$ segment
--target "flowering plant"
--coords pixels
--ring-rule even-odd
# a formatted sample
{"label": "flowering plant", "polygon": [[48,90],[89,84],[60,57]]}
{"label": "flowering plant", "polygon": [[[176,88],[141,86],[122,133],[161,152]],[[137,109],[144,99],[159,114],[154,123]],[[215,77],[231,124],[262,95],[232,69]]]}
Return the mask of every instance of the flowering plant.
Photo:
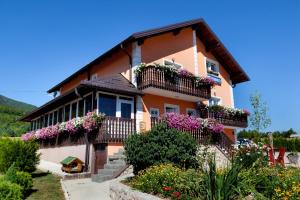
{"label": "flowering plant", "polygon": [[219,105],[205,106],[207,105],[200,105],[203,106],[210,112],[214,113],[218,115],[223,115],[232,117],[249,116],[250,114],[250,112],[248,110],[244,109],[239,109],[227,107]]}
{"label": "flowering plant", "polygon": [[76,134],[80,132],[80,130],[82,130],[88,132],[88,133],[99,128],[99,127],[101,123],[104,118],[104,114],[98,114],[94,112],[88,112],[87,116],[75,118],[66,122],[58,123],[55,125],[49,126],[35,131],[31,131],[22,135],[21,138],[23,141],[27,141],[35,139],[41,140],[52,139],[50,138],[55,138],[61,133],[65,132],[69,134]]}
{"label": "flowering plant", "polygon": [[216,121],[218,120],[212,119],[208,118],[210,119],[204,119],[202,122],[202,127],[208,129],[210,132],[215,133],[222,133],[224,130],[224,125],[218,122]]}
{"label": "flowering plant", "polygon": [[184,69],[179,69],[179,70],[170,66],[166,65],[157,64],[155,63],[151,65],[147,65],[144,63],[142,63],[135,71],[136,76],[138,77],[144,71],[148,68],[153,68],[158,71],[164,72],[165,78],[172,79],[176,79],[176,77],[185,78],[192,80],[196,85],[198,87],[205,85],[213,86],[216,84],[214,80],[212,78],[206,77],[201,77],[197,76],[190,72]]}
{"label": "flowering plant", "polygon": [[174,113],[167,113],[164,117],[164,119],[166,122],[168,126],[168,127],[173,128],[180,130],[191,130],[198,129],[201,127],[201,123],[200,118],[197,118],[195,117],[182,114]]}

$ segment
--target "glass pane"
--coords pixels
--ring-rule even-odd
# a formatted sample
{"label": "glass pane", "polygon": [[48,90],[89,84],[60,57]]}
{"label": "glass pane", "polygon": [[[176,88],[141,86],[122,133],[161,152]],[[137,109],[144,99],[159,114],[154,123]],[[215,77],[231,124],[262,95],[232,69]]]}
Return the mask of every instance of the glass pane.
{"label": "glass pane", "polygon": [[47,127],[48,125],[48,115],[47,114],[43,117],[45,117],[44,120],[45,118],[44,123],[44,127]]}
{"label": "glass pane", "polygon": [[64,121],[68,121],[70,116],[69,117],[70,113],[70,104],[65,106],[65,110]]}
{"label": "glass pane", "polygon": [[54,125],[57,124],[57,116],[58,112],[56,111],[54,112],[53,123]]}
{"label": "glass pane", "polygon": [[49,126],[51,126],[52,125],[53,113],[50,113],[49,116]]}
{"label": "glass pane", "polygon": [[77,102],[76,102],[72,104],[72,109],[71,116],[72,120],[74,118],[76,118],[77,106]]}
{"label": "glass pane", "polygon": [[121,117],[124,118],[131,118],[131,104],[129,103],[121,103]]}
{"label": "glass pane", "polygon": [[83,99],[79,101],[78,110],[78,116],[81,117],[83,116],[84,112],[84,100]]}
{"label": "glass pane", "polygon": [[63,120],[63,108],[60,108],[58,112],[58,122],[62,122]]}
{"label": "glass pane", "polygon": [[93,111],[92,110],[92,95],[90,95],[86,97],[85,100],[85,115],[89,112]]}
{"label": "glass pane", "polygon": [[98,105],[99,111],[100,113],[104,113],[107,116],[116,116],[116,97],[111,95],[99,94],[99,100]]}
{"label": "glass pane", "polygon": [[166,108],[166,113],[173,113],[171,112],[177,113],[178,112],[176,107],[166,107],[165,110]]}

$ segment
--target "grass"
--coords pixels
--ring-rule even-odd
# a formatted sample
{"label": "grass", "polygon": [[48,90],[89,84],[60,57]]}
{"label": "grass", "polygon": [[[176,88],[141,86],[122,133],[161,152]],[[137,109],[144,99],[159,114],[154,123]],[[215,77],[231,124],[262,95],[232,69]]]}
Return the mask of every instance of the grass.
{"label": "grass", "polygon": [[52,174],[39,171],[37,171],[32,174],[33,180],[33,188],[26,200],[65,200],[64,196],[60,183],[60,179]]}

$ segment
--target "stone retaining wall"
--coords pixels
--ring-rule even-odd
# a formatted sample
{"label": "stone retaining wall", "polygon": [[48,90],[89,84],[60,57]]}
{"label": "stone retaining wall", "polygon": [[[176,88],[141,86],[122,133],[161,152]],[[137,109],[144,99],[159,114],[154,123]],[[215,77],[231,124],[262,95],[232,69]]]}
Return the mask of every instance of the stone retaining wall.
{"label": "stone retaining wall", "polygon": [[109,194],[111,199],[114,200],[121,200],[119,199],[126,200],[161,200],[161,199],[155,196],[138,191],[133,189],[128,186],[117,181],[113,182],[112,182],[109,188]]}

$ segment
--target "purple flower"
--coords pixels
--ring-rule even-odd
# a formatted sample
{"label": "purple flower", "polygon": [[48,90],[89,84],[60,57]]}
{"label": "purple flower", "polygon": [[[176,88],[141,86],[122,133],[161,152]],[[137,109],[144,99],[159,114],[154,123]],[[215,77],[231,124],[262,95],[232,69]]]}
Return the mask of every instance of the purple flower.
{"label": "purple flower", "polygon": [[23,141],[27,141],[35,139],[35,132],[33,131],[29,132],[28,132],[22,135],[21,138]]}
{"label": "purple flower", "polygon": [[192,130],[201,128],[201,123],[200,119],[195,117],[182,114],[174,113],[167,113],[164,118],[168,126],[168,127],[173,128],[180,130]]}

